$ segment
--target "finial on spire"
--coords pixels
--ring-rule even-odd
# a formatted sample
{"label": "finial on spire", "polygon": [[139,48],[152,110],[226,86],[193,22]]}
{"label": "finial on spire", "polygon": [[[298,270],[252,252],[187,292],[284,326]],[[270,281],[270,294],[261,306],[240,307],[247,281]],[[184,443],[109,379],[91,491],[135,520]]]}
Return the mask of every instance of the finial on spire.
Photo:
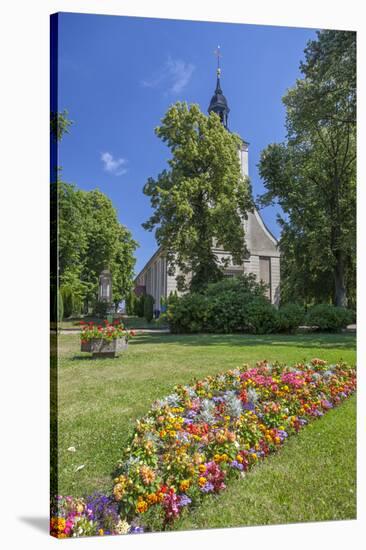
{"label": "finial on spire", "polygon": [[217,77],[219,78],[221,74],[220,62],[220,58],[222,57],[220,45],[219,44],[214,52],[217,58]]}

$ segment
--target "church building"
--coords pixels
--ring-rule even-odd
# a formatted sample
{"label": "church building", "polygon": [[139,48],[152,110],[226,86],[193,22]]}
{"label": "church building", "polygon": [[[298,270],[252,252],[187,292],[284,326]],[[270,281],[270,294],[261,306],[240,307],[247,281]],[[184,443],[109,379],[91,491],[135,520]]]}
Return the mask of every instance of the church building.
{"label": "church building", "polygon": [[[280,253],[277,241],[265,225],[258,211],[255,209],[247,214],[247,219],[243,220],[246,244],[249,254],[241,265],[235,265],[229,252],[213,247],[214,252],[219,260],[224,257],[229,259],[229,263],[224,270],[224,277],[234,277],[246,273],[254,273],[258,281],[262,280],[268,286],[267,295],[270,301],[275,305],[279,305],[280,265]],[[161,310],[161,298],[167,298],[171,292],[177,291],[178,295],[177,284],[175,279],[179,272],[172,276],[168,274],[168,266],[164,251],[161,246],[148,261],[135,279],[135,290],[137,294],[145,293],[152,295],[155,301],[154,310]],[[219,115],[223,125],[227,128],[229,114],[230,110],[226,99],[222,92],[220,78],[220,67],[218,66],[216,88],[209,105],[208,112],[213,111]],[[248,143],[242,140],[239,156],[242,174],[248,177]]]}

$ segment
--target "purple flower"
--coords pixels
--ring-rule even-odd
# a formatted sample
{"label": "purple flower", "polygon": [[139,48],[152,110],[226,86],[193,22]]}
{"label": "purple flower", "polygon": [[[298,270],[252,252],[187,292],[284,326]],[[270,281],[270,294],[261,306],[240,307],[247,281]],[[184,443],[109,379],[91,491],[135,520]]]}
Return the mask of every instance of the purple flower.
{"label": "purple flower", "polygon": [[184,494],[180,496],[179,505],[180,507],[186,506],[191,503],[191,499],[186,495]]}
{"label": "purple flower", "polygon": [[244,468],[243,464],[240,463],[236,460],[233,461],[229,464],[234,468],[240,470],[241,472]]}
{"label": "purple flower", "polygon": [[214,485],[210,482],[206,482],[206,483],[201,489],[202,492],[207,493],[212,492],[214,489]]}
{"label": "purple flower", "polygon": [[217,396],[219,397],[213,397],[212,400],[216,403],[221,403],[225,401],[225,399],[221,396]]}
{"label": "purple flower", "polygon": [[129,532],[132,534],[135,534],[144,533],[144,528],[141,526],[135,525],[137,526],[132,526]]}
{"label": "purple flower", "polygon": [[118,505],[112,498],[100,493],[95,493],[86,499],[86,501],[88,518],[94,520],[97,524],[99,529],[102,529],[106,532],[114,529],[112,528],[119,522]]}

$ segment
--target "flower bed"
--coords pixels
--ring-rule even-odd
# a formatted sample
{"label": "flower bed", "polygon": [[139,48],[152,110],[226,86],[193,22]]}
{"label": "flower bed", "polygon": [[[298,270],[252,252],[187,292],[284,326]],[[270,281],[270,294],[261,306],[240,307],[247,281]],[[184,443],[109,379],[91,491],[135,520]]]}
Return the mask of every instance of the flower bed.
{"label": "flower bed", "polygon": [[119,320],[115,320],[112,324],[107,320],[103,320],[104,325],[98,325],[93,322],[87,323],[83,321],[80,321],[81,329],[80,338],[81,344],[85,344],[92,340],[97,339],[101,339],[107,342],[111,342],[116,339],[124,338],[127,342],[130,336],[134,336],[135,332],[126,330],[123,323]]}
{"label": "flower bed", "polygon": [[81,351],[92,353],[94,357],[115,357],[118,352],[127,349],[129,337],[135,335],[135,332],[126,330],[122,322],[116,319],[113,324],[108,322],[110,321],[105,320],[104,325],[96,325],[92,322],[89,323],[81,322],[82,330],[80,334],[81,346]]}
{"label": "flower bed", "polygon": [[172,526],[175,519],[188,512],[191,505],[197,505],[206,494],[218,493],[224,489],[229,479],[242,476],[255,464],[280,447],[289,436],[296,433],[310,421],[322,415],[356,390],[356,370],[346,364],[330,365],[319,359],[313,359],[310,364],[299,364],[291,367],[261,362],[254,369],[247,366],[206,378],[189,386],[177,385],[172,394],[154,403],[147,415],[138,421],[128,447],[117,467],[112,494],[108,496],[98,495],[93,499],[100,499],[98,510],[92,500],[57,497],[53,505],[53,516],[51,520],[51,534],[61,537],[95,534],[116,534],[163,530]]}

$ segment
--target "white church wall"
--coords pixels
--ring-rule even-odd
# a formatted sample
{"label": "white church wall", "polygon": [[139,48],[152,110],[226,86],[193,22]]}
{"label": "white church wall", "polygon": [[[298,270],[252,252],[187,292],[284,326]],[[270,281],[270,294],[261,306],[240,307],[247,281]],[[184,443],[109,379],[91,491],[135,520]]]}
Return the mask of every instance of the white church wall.
{"label": "white church wall", "polygon": [[272,303],[278,306],[280,298],[280,257],[271,257],[271,287]]}

